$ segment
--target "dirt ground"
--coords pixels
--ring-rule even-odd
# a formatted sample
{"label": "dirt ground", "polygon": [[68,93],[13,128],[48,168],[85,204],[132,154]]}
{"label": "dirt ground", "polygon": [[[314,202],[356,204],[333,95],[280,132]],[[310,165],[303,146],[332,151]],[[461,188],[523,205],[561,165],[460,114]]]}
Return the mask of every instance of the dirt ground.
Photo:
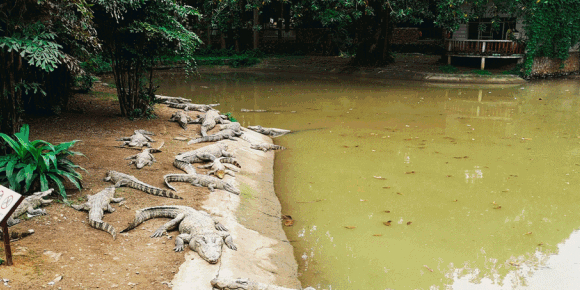
{"label": "dirt ground", "polygon": [[[32,218],[11,228],[12,231],[36,230],[33,235],[12,243],[14,266],[0,266],[0,278],[10,280],[3,284],[15,289],[34,289],[45,288],[68,289],[168,289],[175,273],[184,261],[184,253],[173,252],[176,231],[160,238],[149,238],[153,231],[169,220],[165,219],[150,220],[126,234],[119,234],[115,241],[108,233],[91,228],[87,222],[87,212],[76,211],[61,201],[56,201],[45,208],[49,215]],[[196,149],[204,145],[187,146],[185,142],[173,138],[195,136],[199,130],[199,125],[191,125],[186,132],[175,123],[167,121],[174,110],[162,105],[156,107],[157,119],[132,121],[119,116],[119,107],[115,90],[97,83],[93,92],[76,95],[67,111],[58,116],[43,117],[27,116],[25,121],[31,128],[31,140],[41,139],[55,144],[72,140],[82,140],[71,149],[84,153],[86,157],[75,157],[74,161],[86,169],[89,173],[82,172],[84,189],[80,192],[69,184],[67,191],[70,200],[77,204],[86,202],[85,195],[96,193],[112,184],[102,181],[107,170],[115,170],[133,175],[143,182],[163,188],[162,175],[181,172],[172,166],[174,156],[180,152]],[[357,69],[349,66],[346,59],[337,57],[302,57],[299,62],[292,58],[268,59],[256,67],[243,70],[262,70],[294,72],[354,74],[385,78],[405,78],[417,73],[438,72],[439,56],[425,56],[416,54],[398,55],[396,63],[388,67]],[[140,191],[124,187],[117,190],[116,196],[125,198],[126,202],[111,205],[117,210],[113,213],[106,213],[103,219],[119,231],[132,221],[136,210],[145,207],[168,204],[181,204],[199,208],[210,192],[205,188],[196,188],[186,184],[174,183],[184,201],[153,196]],[[140,151],[116,147],[120,142],[115,139],[132,135],[135,129],[145,129],[156,133],[156,144],[164,143],[161,153],[154,154],[157,161],[153,166],[138,170],[123,159]],[[230,68],[202,68],[201,71],[230,70]]]}
{"label": "dirt ground", "polygon": [[[56,200],[52,205],[44,207],[49,215],[32,218],[9,229],[13,231],[35,230],[34,234],[21,240],[11,243],[14,266],[0,266],[0,278],[9,279],[8,285],[15,289],[38,288],[43,287],[69,289],[107,289],[111,288],[126,289],[165,289],[184,260],[184,252],[177,253],[173,251],[176,232],[170,232],[171,240],[166,236],[159,238],[149,238],[153,231],[169,219],[153,219],[126,234],[118,234],[115,241],[108,233],[91,228],[88,224],[88,213],[78,211]],[[107,170],[114,170],[133,175],[141,181],[165,189],[161,176],[170,173],[182,173],[171,164],[178,153],[202,147],[198,144],[187,146],[185,141],[173,140],[174,137],[195,136],[200,126],[191,124],[186,132],[175,123],[168,121],[174,110],[162,105],[156,107],[157,119],[131,121],[119,116],[119,105],[113,89],[96,84],[96,92],[76,95],[69,111],[57,117],[26,117],[25,122],[31,126],[31,140],[41,139],[55,144],[76,139],[82,140],[71,149],[84,153],[86,157],[75,157],[75,163],[85,168],[89,173],[82,172],[84,189],[80,193],[71,183],[67,187],[67,193],[75,205],[86,201],[85,195],[95,193],[113,184],[102,181]],[[124,187],[117,190],[116,196],[125,198],[126,202],[111,205],[117,210],[113,213],[105,213],[104,220],[114,226],[118,232],[125,228],[134,218],[135,210],[146,207],[169,204],[189,205],[197,209],[210,192],[205,188],[197,188],[184,183],[174,183],[182,200],[153,196],[137,190]],[[154,155],[158,162],[152,166],[138,170],[123,159],[140,151],[134,149],[116,148],[121,143],[115,139],[132,135],[135,129],[146,129],[156,133],[154,147],[163,142],[162,152]],[[47,284],[59,276],[64,277],[53,286]]]}

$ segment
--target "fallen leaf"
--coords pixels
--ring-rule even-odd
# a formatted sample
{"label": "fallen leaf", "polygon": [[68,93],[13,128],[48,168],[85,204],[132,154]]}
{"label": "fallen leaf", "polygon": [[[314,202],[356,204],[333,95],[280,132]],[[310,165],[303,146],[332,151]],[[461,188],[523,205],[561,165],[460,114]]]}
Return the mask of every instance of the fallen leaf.
{"label": "fallen leaf", "polygon": [[410,172],[405,172],[405,174],[413,174],[416,172],[414,171],[408,171]]}
{"label": "fallen leaf", "polygon": [[349,146],[344,145],[341,147],[348,148],[349,148]]}
{"label": "fallen leaf", "polygon": [[455,199],[454,202],[458,202],[458,199]]}
{"label": "fallen leaf", "polygon": [[390,189],[392,187],[389,186],[387,186],[382,188],[386,189]]}
{"label": "fallen leaf", "polygon": [[361,202],[365,202],[369,200],[364,199],[360,199]]}
{"label": "fallen leaf", "polygon": [[345,228],[350,229],[354,229],[357,227],[353,226],[345,226]]}
{"label": "fallen leaf", "polygon": [[386,180],[386,178],[384,178],[381,176],[372,176],[377,179]]}
{"label": "fallen leaf", "polygon": [[284,225],[288,227],[293,226],[294,222],[294,220],[285,220],[284,223]]}
{"label": "fallen leaf", "polygon": [[426,265],[422,265],[431,272],[433,272],[433,270]]}
{"label": "fallen leaf", "polygon": [[399,195],[404,195],[402,193],[398,192],[396,193]]}
{"label": "fallen leaf", "polygon": [[499,206],[495,206],[494,209],[500,209],[503,207]]}
{"label": "fallen leaf", "polygon": [[411,225],[413,223],[410,221],[406,223],[408,224],[406,225]]}
{"label": "fallen leaf", "polygon": [[452,175],[446,175],[446,177],[452,177]]}
{"label": "fallen leaf", "polygon": [[387,210],[383,212],[387,213],[391,213],[390,212],[389,210]]}
{"label": "fallen leaf", "polygon": [[537,245],[539,246],[543,246],[544,244],[545,243],[541,242]]}
{"label": "fallen leaf", "polygon": [[533,232],[528,232],[523,235],[531,235],[532,233]]}
{"label": "fallen leaf", "polygon": [[377,236],[378,237],[383,235],[381,234],[373,234],[373,236]]}
{"label": "fallen leaf", "polygon": [[510,262],[509,264],[513,266],[518,266],[521,264],[514,262]]}
{"label": "fallen leaf", "polygon": [[387,226],[391,226],[391,222],[393,221],[390,220],[386,222],[383,222],[383,224]]}

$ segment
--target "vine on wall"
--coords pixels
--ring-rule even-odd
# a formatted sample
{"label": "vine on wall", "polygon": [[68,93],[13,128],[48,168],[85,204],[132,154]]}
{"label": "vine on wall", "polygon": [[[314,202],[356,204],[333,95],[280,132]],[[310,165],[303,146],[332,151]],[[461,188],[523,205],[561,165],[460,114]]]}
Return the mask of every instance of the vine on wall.
{"label": "vine on wall", "polygon": [[523,15],[527,40],[527,46],[526,59],[524,65],[525,75],[530,76],[534,58],[543,56],[565,60],[569,57],[569,49],[580,43],[580,4],[580,0],[532,0],[528,1],[528,5],[521,5],[518,8],[525,12]]}

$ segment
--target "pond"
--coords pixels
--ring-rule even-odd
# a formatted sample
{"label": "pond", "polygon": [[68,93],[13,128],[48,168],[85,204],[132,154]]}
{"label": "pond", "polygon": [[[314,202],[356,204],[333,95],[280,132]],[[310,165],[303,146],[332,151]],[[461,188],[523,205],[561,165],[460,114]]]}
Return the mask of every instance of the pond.
{"label": "pond", "polygon": [[[565,276],[564,285],[578,285],[578,246],[580,238],[574,231],[580,227],[580,187],[578,173],[580,169],[580,83],[576,80],[546,80],[514,86],[451,85],[369,79],[338,76],[256,73],[205,74],[201,79],[188,79],[180,75],[163,77],[159,94],[192,98],[197,103],[220,103],[219,111],[232,113],[244,126],[258,125],[288,129],[296,132],[274,140],[289,149],[275,153],[275,187],[285,214],[293,217],[295,224],[284,229],[294,248],[302,285],[323,289],[543,289],[541,277]],[[574,259],[563,259],[564,248],[570,248]],[[268,110],[264,112],[242,112],[242,110]]]}

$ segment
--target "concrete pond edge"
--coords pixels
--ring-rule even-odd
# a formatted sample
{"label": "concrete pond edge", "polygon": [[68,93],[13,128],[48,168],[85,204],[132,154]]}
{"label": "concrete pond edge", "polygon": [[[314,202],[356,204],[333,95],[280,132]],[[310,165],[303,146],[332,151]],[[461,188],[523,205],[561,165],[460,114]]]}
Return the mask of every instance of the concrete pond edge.
{"label": "concrete pond edge", "polygon": [[[185,251],[185,262],[181,265],[172,282],[173,289],[186,289],[213,290],[210,281],[215,278],[247,278],[253,281],[296,289],[302,289],[297,274],[298,266],[294,257],[293,248],[289,242],[282,228],[281,215],[281,205],[275,193],[273,178],[274,151],[265,152],[258,150],[250,149],[250,143],[244,140],[232,141],[222,141],[228,144],[228,152],[232,152],[242,167],[240,171],[235,178],[227,176],[226,180],[234,181],[242,192],[239,196],[226,191],[218,190],[212,192],[204,203],[202,208],[215,217],[228,229],[233,238],[234,243],[237,247],[237,251],[232,251],[224,246],[221,260],[216,264],[209,264],[192,251]],[[251,143],[273,143],[270,137],[245,129],[244,134]]]}

